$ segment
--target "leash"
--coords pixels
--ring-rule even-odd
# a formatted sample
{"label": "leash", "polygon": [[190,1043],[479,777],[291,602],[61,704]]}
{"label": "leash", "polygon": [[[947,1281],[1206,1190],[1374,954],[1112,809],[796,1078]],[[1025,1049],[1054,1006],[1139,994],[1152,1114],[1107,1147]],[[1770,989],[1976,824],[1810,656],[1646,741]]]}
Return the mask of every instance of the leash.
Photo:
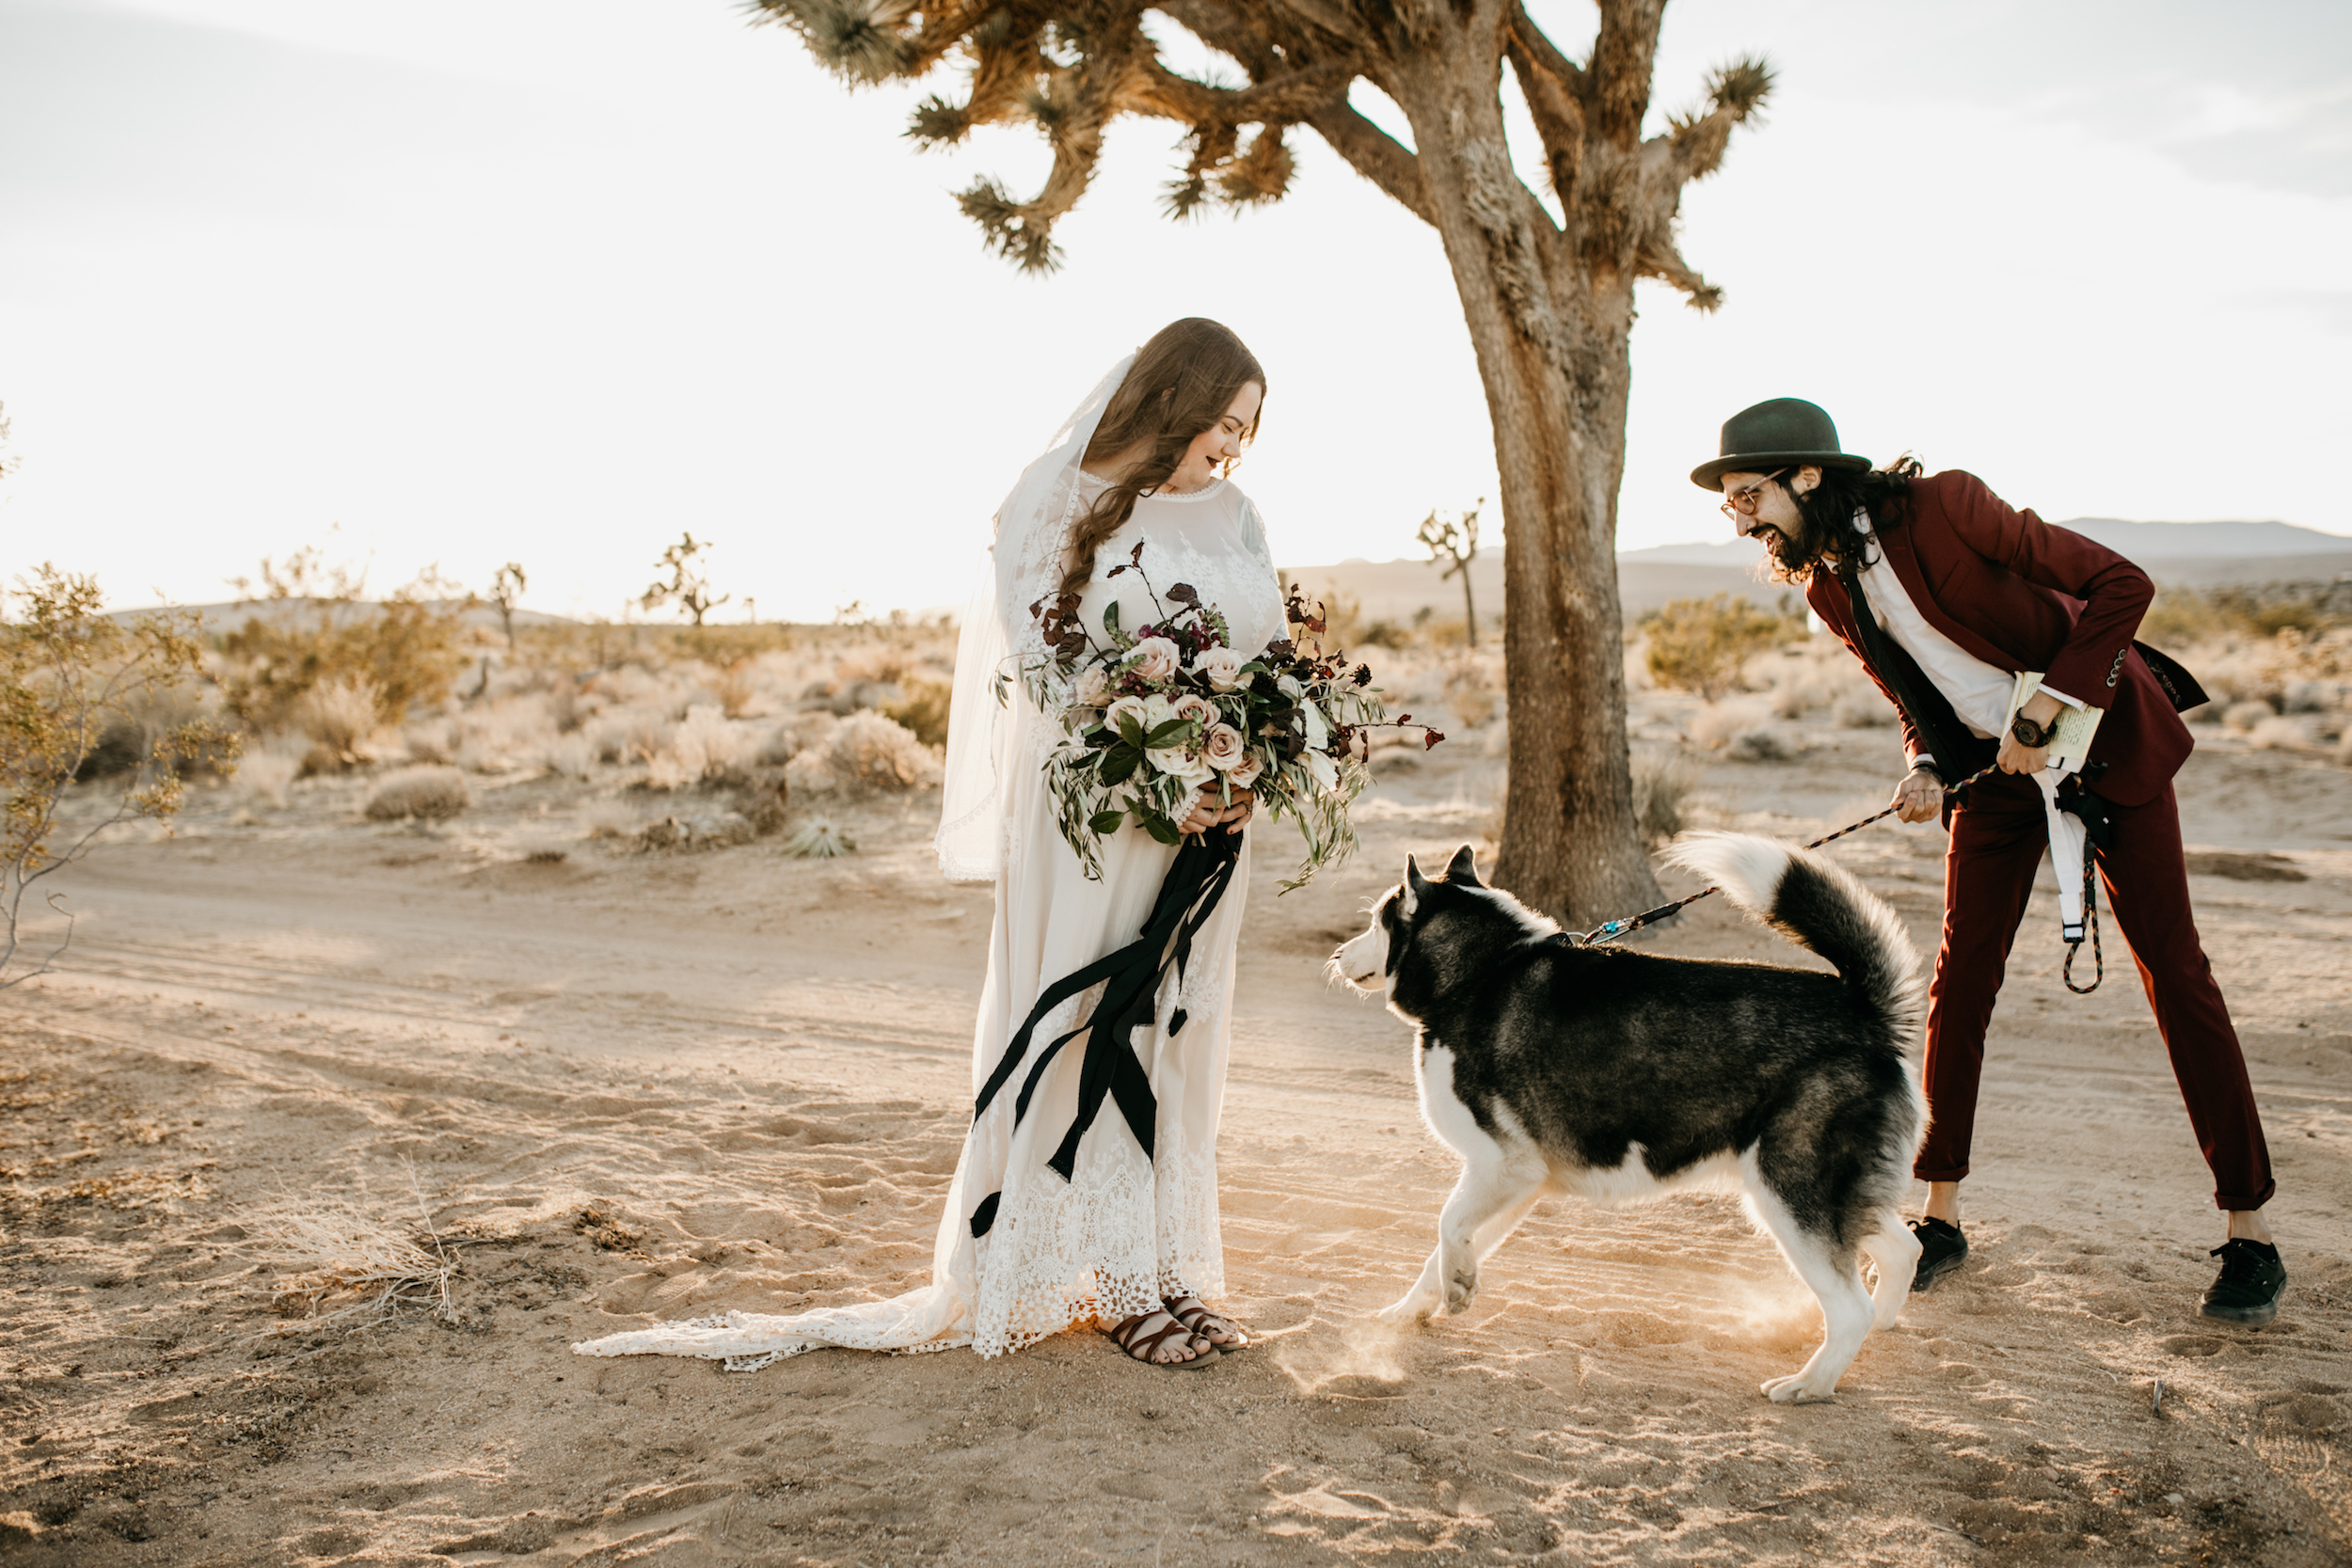
{"label": "leash", "polygon": [[[1720,887],[1709,887],[1673,902],[1624,920],[1609,921],[1571,940],[1576,946],[1600,945],[1667,918],[1690,905],[1721,891]],[[1806,849],[1815,849],[1883,820],[1899,809],[1896,804],[1803,846]],[[1946,786],[1944,796],[1949,797],[1997,771],[1997,765],[1983,768],[1956,784]],[[2091,928],[2093,951],[2097,958],[2097,939],[2094,914]],[[2086,879],[2090,877],[2089,861],[2086,857]],[[2094,977],[2092,989],[2099,983]],[[2070,948],[2069,965],[2073,955]]]}
{"label": "leash", "polygon": [[2072,977],[2072,965],[2081,947],[2081,942],[2069,942],[2062,969],[2062,978],[2069,990],[2079,995],[2087,995],[2096,990],[2104,976],[2104,965],[2100,943],[2094,869],[2098,856],[2095,847],[2087,845],[2085,849],[2082,897],[2089,940],[2094,959],[2094,974],[2089,986],[2076,986]]}

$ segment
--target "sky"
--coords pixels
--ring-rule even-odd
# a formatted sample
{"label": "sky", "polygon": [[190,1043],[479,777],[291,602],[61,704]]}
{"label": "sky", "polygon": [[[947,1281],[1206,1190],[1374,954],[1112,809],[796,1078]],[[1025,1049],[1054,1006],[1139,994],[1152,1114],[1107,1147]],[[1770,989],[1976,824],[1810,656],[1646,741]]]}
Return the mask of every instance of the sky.
{"label": "sky", "polygon": [[[985,252],[951,195],[981,173],[1030,189],[1045,163],[1034,134],[991,130],[951,153],[920,153],[901,135],[912,103],[952,79],[849,93],[784,29],[752,26],[732,0],[0,0],[0,388],[18,468],[0,483],[0,578],[42,562],[97,574],[116,605],[219,600],[262,559],[311,545],[389,589],[428,566],[477,589],[507,560],[526,566],[531,609],[616,617],[682,531],[707,540],[724,620],[961,604],[999,499],[1103,370],[1169,318],[1205,313],[1235,327],[1269,372],[1262,436],[1238,472],[1288,564],[1412,555],[1419,519],[1494,493],[1491,434],[1457,300],[1436,236],[1301,132],[1294,191],[1275,208],[1172,226],[1157,213],[1176,127],[1122,121],[1089,196],[1057,230],[1067,264],[1041,280]],[[2254,0],[2226,7],[2150,0],[1672,0],[1658,63],[1653,118],[1692,103],[1713,64],[1760,51],[1778,71],[1768,113],[1684,198],[1683,255],[1726,292],[1722,310],[1701,315],[1662,286],[1642,285],[1619,547],[1719,538],[1726,524],[1687,478],[1729,414],[1766,396],[1804,395],[1831,409],[1849,451],[1967,468],[2045,517],[2272,518],[2352,534],[2335,494],[2352,393],[2352,6]],[[1571,54],[1590,44],[1592,6],[1550,0],[1532,9]],[[1359,105],[1404,132],[1393,107],[1359,87]],[[1534,142],[1521,117],[1515,151],[1534,181]]]}

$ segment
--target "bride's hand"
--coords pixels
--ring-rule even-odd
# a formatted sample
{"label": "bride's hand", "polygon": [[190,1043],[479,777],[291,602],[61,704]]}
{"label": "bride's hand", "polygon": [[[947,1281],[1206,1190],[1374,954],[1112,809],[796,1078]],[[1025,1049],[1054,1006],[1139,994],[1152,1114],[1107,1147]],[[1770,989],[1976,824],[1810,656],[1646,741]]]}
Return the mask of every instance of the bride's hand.
{"label": "bride's hand", "polygon": [[1226,825],[1229,832],[1238,832],[1249,821],[1254,806],[1254,795],[1248,790],[1232,790],[1232,803],[1229,806],[1225,804],[1217,785],[1208,785],[1200,790],[1189,814],[1180,824],[1180,831],[1186,835],[1203,832],[1219,824]]}

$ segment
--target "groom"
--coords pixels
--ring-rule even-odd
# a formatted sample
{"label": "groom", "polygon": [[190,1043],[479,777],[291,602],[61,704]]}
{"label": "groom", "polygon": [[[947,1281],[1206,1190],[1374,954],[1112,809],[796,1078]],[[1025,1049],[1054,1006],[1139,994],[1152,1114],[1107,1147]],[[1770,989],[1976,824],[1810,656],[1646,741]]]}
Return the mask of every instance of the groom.
{"label": "groom", "polygon": [[[2115,920],[2130,943],[2228,1224],[2219,1276],[2200,1302],[2203,1316],[2258,1327],[2274,1320],[2286,1275],[2261,1211],[2276,1187],[2242,1053],[2190,912],[2173,776],[2193,745],[2176,708],[2204,700],[2183,670],[2131,639],[2154,592],[2148,576],[2115,551],[2010,507],[1971,474],[1955,470],[1928,476],[1907,457],[1882,471],[1841,451],[1831,417],[1806,401],[1784,397],[1747,408],[1722,426],[1721,455],[1692,470],[1694,483],[1720,492],[1740,535],[1762,539],[1785,579],[1804,582],[1811,609],[1843,640],[1899,712],[1911,771],[1896,791],[1899,816],[1917,823],[1945,811],[1950,826],[1945,918],[1930,997],[1924,1074],[1932,1122],[1914,1170],[1929,1186],[1915,1290],[1925,1290],[1966,1257],[1957,1188],[1967,1175],[1986,1024],[2051,832],[2040,774],[2057,717],[2066,706],[2104,709],[2075,795],[2061,794],[2113,828],[2098,857]],[[2010,719],[2017,672],[2043,671],[2042,689]],[[1945,789],[1991,765],[2000,770],[1946,801]]]}

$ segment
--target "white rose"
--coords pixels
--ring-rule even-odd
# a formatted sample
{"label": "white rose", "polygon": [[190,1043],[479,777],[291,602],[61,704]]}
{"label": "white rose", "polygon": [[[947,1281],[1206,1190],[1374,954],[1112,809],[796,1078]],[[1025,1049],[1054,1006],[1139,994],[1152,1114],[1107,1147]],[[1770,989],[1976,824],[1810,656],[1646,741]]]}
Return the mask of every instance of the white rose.
{"label": "white rose", "polygon": [[1304,761],[1316,783],[1325,792],[1336,791],[1339,783],[1336,765],[1328,754],[1319,750],[1311,750],[1305,753]]}
{"label": "white rose", "polygon": [[1241,686],[1240,671],[1244,661],[1236,651],[1229,647],[1218,646],[1206,649],[1196,656],[1194,667],[1219,691],[1232,691]]}
{"label": "white rose", "polygon": [[1146,756],[1152,766],[1160,771],[1182,780],[1193,788],[1208,783],[1214,775],[1211,767],[1195,749],[1186,747],[1169,747],[1147,752]]}
{"label": "white rose", "polygon": [[1304,704],[1301,710],[1306,731],[1306,742],[1310,748],[1319,752],[1327,745],[1329,738],[1329,726],[1318,705],[1311,702]]}
{"label": "white rose", "polygon": [[1089,666],[1079,677],[1075,687],[1073,700],[1078,706],[1102,707],[1110,700],[1110,689],[1108,677],[1101,666]]}
{"label": "white rose", "polygon": [[1229,772],[1239,765],[1248,754],[1244,738],[1238,730],[1228,724],[1217,722],[1209,726],[1200,745],[1203,759],[1215,769]]}
{"label": "white rose", "polygon": [[1179,649],[1171,640],[1155,636],[1140,639],[1130,655],[1127,670],[1149,682],[1164,682],[1173,677],[1180,666]]}
{"label": "white rose", "polygon": [[1263,772],[1263,763],[1256,753],[1245,751],[1240,761],[1227,771],[1226,778],[1232,786],[1238,789],[1245,789],[1253,786]]}
{"label": "white rose", "polygon": [[1120,733],[1124,719],[1131,718],[1148,734],[1151,726],[1148,707],[1144,700],[1134,696],[1124,696],[1112,703],[1104,714],[1104,721],[1114,735]]}

